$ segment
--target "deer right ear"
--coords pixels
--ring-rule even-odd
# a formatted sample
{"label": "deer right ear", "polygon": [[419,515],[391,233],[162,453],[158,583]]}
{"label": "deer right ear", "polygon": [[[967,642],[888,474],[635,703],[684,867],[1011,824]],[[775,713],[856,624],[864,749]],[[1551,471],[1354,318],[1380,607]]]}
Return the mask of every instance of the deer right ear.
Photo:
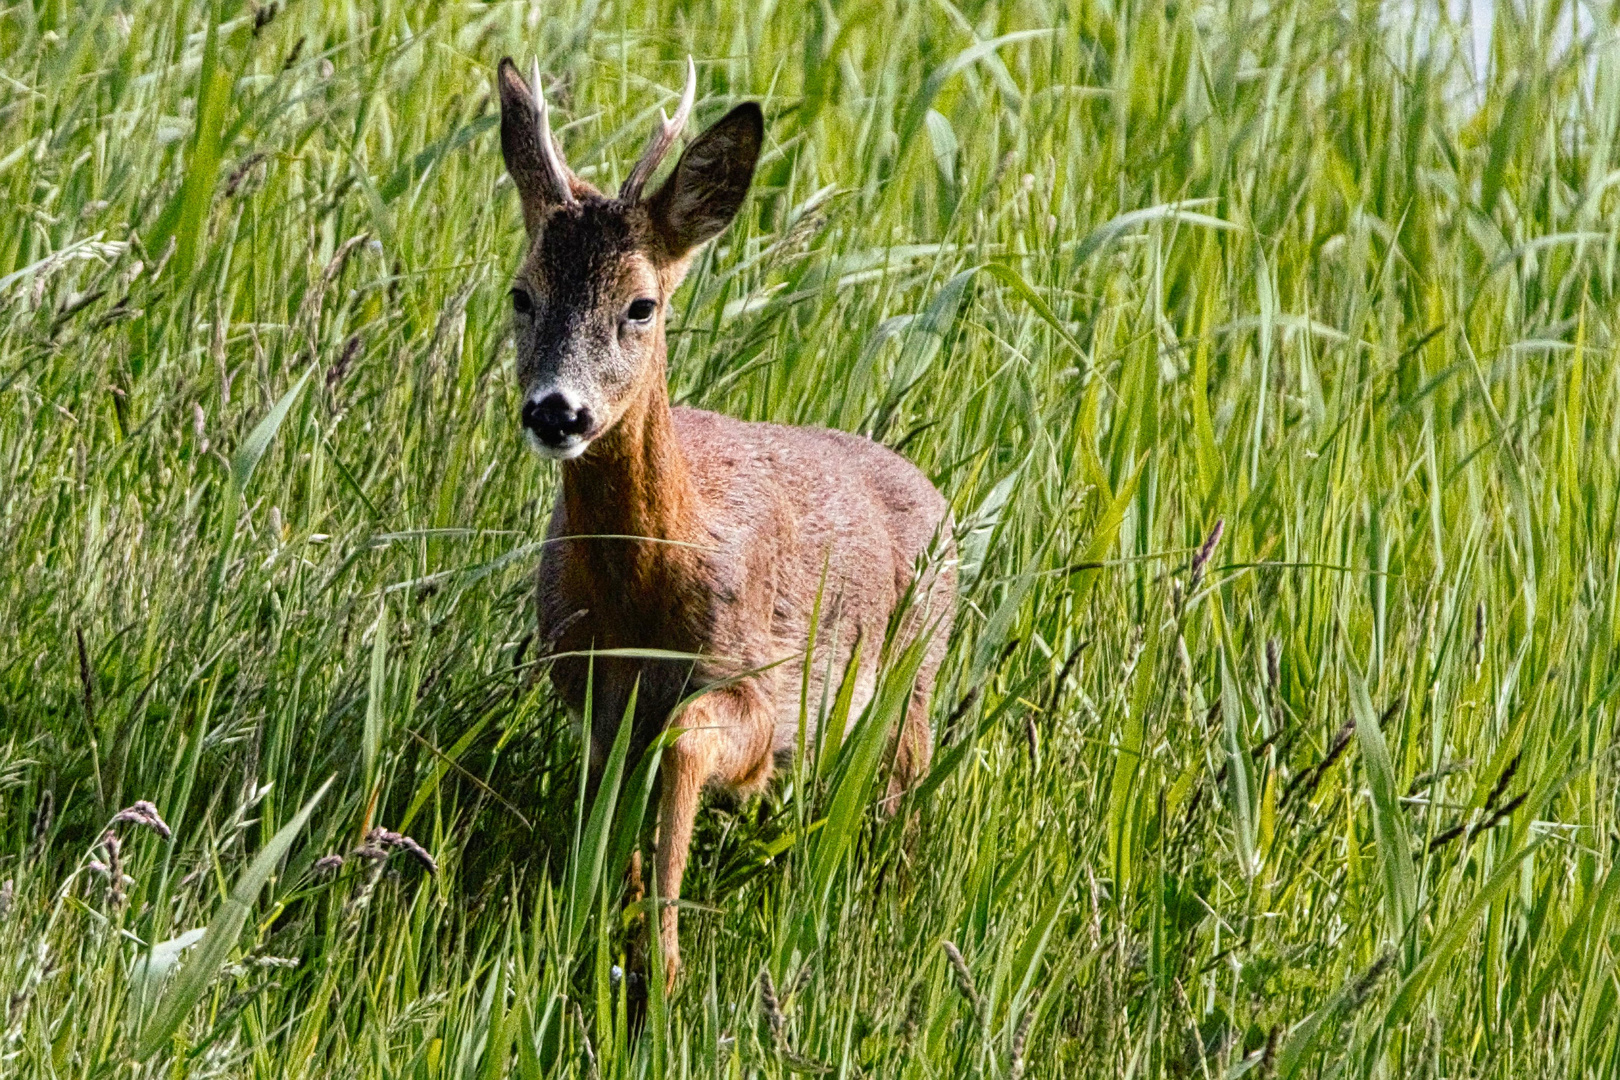
{"label": "deer right ear", "polygon": [[687,147],[669,178],[645,203],[665,257],[677,261],[725,229],[741,206],[750,185],[762,147],[764,126],[762,111],[757,103],[747,102],[734,108]]}
{"label": "deer right ear", "polygon": [[497,77],[501,107],[501,144],[504,162],[518,192],[527,229],[532,236],[547,214],[558,206],[575,203],[571,177],[551,137],[548,108],[540,91],[538,65],[534,70],[532,87],[522,77],[509,57],[499,62]]}

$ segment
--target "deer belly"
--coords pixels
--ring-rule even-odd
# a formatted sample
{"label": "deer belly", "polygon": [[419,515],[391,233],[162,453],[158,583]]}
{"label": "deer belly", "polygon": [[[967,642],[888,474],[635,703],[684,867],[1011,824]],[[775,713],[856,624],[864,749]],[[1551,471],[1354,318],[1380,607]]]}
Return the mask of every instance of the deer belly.
{"label": "deer belly", "polygon": [[[818,732],[826,719],[844,707],[838,701],[843,675],[835,668],[833,678],[813,677],[807,687],[798,671],[782,682],[778,695],[773,746],[779,763],[784,764],[791,760],[799,745],[802,716],[805,747],[815,747]],[[874,666],[863,664],[855,674],[847,714],[843,723],[845,735],[853,726],[875,693],[876,673]]]}

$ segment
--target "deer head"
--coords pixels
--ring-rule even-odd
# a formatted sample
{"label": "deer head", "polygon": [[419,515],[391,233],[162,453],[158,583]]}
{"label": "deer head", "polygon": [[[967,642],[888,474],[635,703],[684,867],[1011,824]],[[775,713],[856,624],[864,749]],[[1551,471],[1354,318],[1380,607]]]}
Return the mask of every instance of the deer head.
{"label": "deer head", "polygon": [[696,88],[695,68],[689,58],[686,87],[674,119],[663,119],[615,197],[609,198],[571,173],[554,141],[536,67],[527,83],[508,58],[498,68],[503,158],[521,202],[530,245],[511,287],[519,379],[523,388],[522,423],[527,441],[541,456],[564,460],[578,457],[648,395],[665,393],[665,310],[695,251],[727,226],[739,208],[751,182],[763,139],[763,116],[757,103],[738,105],[688,146],[661,187],[644,198],[643,189],[690,116]]}

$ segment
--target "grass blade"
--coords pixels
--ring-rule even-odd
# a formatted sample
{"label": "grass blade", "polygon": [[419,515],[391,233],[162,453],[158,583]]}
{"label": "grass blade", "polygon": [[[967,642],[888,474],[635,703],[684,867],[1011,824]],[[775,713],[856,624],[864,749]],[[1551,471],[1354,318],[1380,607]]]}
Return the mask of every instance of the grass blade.
{"label": "grass blade", "polygon": [[1386,744],[1364,682],[1354,673],[1349,676],[1355,729],[1371,791],[1374,829],[1388,925],[1387,940],[1393,945],[1404,941],[1408,924],[1417,911],[1417,887],[1412,861],[1412,846],[1399,796],[1400,791]]}

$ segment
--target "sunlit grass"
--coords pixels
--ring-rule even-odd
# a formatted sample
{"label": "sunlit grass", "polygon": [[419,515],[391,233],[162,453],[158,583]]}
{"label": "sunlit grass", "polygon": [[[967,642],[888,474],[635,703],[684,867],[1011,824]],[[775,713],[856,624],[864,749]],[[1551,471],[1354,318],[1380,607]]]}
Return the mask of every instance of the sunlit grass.
{"label": "sunlit grass", "polygon": [[[126,2],[0,9],[0,1076],[1013,1076],[1612,1076],[1620,1050],[1614,738],[1620,407],[1616,322],[1620,57],[1611,13],[1501,4],[1484,74],[1440,9],[1287,0],[1271,5],[749,3],[189,6]],[[540,55],[570,162],[615,184],[678,87],[688,51],[700,70],[699,125],[745,96],[765,103],[769,144],[745,213],[696,265],[670,319],[675,397],[749,418],[843,426],[903,448],[952,500],[963,561],[961,613],[935,701],[936,769],[897,818],[839,816],[874,780],[852,749],[793,771],[762,801],[704,811],[685,892],[682,987],[634,1025],[614,973],[633,939],[617,906],[624,833],[578,804],[579,744],[544,681],[528,590],[556,474],[518,439],[505,295],[523,229],[499,160],[490,83],[498,57]],[[174,836],[134,822],[107,822],[146,799]],[[624,762],[619,807],[644,797],[647,774]]]}

